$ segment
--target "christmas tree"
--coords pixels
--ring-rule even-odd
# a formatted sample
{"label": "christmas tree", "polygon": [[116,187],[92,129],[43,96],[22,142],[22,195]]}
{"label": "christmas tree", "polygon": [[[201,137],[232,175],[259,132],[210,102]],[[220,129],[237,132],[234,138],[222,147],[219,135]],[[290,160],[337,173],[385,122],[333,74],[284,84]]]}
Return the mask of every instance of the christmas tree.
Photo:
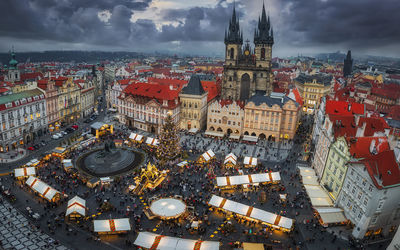
{"label": "christmas tree", "polygon": [[179,140],[178,130],[176,125],[172,118],[171,114],[169,112],[161,131],[159,139],[159,144],[157,148],[156,154],[161,163],[166,163],[167,161],[175,159],[179,154],[180,153]]}

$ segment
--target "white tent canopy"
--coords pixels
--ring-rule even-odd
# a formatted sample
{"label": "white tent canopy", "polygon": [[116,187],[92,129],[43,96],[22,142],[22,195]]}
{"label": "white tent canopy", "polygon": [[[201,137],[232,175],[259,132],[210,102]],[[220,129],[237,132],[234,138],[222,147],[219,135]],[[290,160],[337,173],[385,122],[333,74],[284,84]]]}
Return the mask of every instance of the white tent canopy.
{"label": "white tent canopy", "polygon": [[64,166],[64,167],[69,168],[73,167],[72,160],[70,159],[63,159],[62,162]]}
{"label": "white tent canopy", "polygon": [[74,197],[68,201],[66,213],[66,216],[68,216],[72,213],[77,213],[83,216],[87,215],[86,214],[86,205],[85,207],[86,202],[85,200],[77,196]]}
{"label": "white tent canopy", "polygon": [[178,162],[177,166],[181,167],[189,164],[188,163],[187,161],[183,161],[179,163]]}
{"label": "white tent canopy", "polygon": [[217,177],[216,179],[218,188],[219,187],[229,186],[240,185],[247,185],[259,183],[272,182],[276,182],[281,180],[281,178],[279,172],[272,172],[268,173],[262,173],[258,174],[246,175],[231,176]]}
{"label": "white tent canopy", "polygon": [[198,128],[192,128],[187,132],[192,133],[197,133],[198,132]]}
{"label": "white tent canopy", "polygon": [[30,160],[28,163],[25,164],[28,166],[33,166],[31,167],[35,166],[41,162],[39,160],[35,158],[35,159]]}
{"label": "white tent canopy", "polygon": [[159,143],[158,139],[153,138],[149,137],[146,139],[146,144],[153,146],[157,146]]}
{"label": "white tent canopy", "polygon": [[224,135],[225,134],[221,132],[211,131],[207,131],[206,130],[205,135],[219,137],[223,137]]}
{"label": "white tent canopy", "polygon": [[230,153],[225,157],[224,164],[227,164],[229,162],[235,165],[236,165],[237,161],[237,158],[235,154],[231,153]]}
{"label": "white tent canopy", "polygon": [[256,136],[254,136],[244,135],[242,140],[245,141],[256,142],[258,141],[258,137]]}
{"label": "white tent canopy", "polygon": [[129,139],[137,141],[141,141],[143,137],[142,135],[134,133],[131,133],[129,137]]}
{"label": "white tent canopy", "polygon": [[229,139],[233,139],[238,140],[240,139],[240,134],[232,134],[234,133],[230,134]]}
{"label": "white tent canopy", "polygon": [[288,218],[259,209],[252,207],[236,202],[214,195],[213,195],[209,201],[209,205],[217,207],[225,210],[231,212],[236,213],[249,218],[261,221],[261,222],[266,223],[272,226],[277,227],[283,228],[287,230],[291,230],[293,226],[293,220]]}
{"label": "white tent canopy", "polygon": [[215,156],[214,152],[210,149],[209,150],[202,154],[203,159],[206,161],[208,161]]}
{"label": "white tent canopy", "polygon": [[39,193],[43,196],[50,201],[52,200],[57,193],[59,193],[60,192],[51,187],[37,178],[32,176],[31,176],[27,179],[26,184],[26,185],[30,186],[33,190]]}
{"label": "white tent canopy", "polygon": [[123,218],[119,219],[101,220],[94,220],[93,222],[94,228],[94,232],[110,232],[127,231],[131,230],[131,226],[130,223],[129,218]]}
{"label": "white tent canopy", "polygon": [[[138,236],[134,243],[136,246],[143,247],[149,249],[151,248],[159,250],[192,250],[196,249],[203,250],[219,250],[219,242],[211,241],[205,241],[185,239],[179,238],[160,235],[148,232],[139,232]],[[158,245],[156,239],[159,239]]]}
{"label": "white tent canopy", "polygon": [[14,169],[14,173],[15,177],[31,176],[36,175],[36,171],[34,167],[27,167],[25,168],[20,168]]}
{"label": "white tent canopy", "polygon": [[244,159],[244,164],[247,165],[256,166],[257,164],[257,158],[250,157],[246,156]]}
{"label": "white tent canopy", "polygon": [[343,210],[339,208],[327,207],[319,207],[321,208],[316,208],[316,209],[322,220],[324,224],[337,223],[345,222],[347,220],[343,213]]}

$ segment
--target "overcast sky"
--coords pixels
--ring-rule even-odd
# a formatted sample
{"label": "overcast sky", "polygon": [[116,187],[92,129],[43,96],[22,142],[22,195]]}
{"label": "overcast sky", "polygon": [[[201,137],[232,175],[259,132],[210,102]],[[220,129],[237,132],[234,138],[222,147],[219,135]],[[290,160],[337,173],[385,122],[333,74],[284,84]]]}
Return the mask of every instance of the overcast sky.
{"label": "overcast sky", "polygon": [[[8,52],[13,44],[16,51],[71,50],[139,51],[144,52],[164,51],[181,52],[203,55],[223,55],[224,49],[223,38],[233,9],[233,0],[61,0],[0,0],[0,51]],[[364,54],[400,57],[400,0],[265,0],[266,8],[270,15],[275,37],[273,56],[287,56],[291,55],[352,50],[354,54]],[[236,0],[236,7],[240,17],[240,24],[244,32],[244,38],[253,41],[254,29],[262,8],[262,0]]]}

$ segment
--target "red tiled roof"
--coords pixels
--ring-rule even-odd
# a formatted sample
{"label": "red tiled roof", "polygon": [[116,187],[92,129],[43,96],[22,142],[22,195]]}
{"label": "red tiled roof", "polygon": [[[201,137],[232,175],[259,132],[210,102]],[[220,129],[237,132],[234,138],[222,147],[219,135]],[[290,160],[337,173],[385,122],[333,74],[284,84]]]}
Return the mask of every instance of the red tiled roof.
{"label": "red tiled roof", "polygon": [[234,101],[229,99],[222,99],[218,101],[221,106],[222,107],[230,105],[234,102],[236,102],[237,105],[242,109],[244,109],[245,103],[246,102],[238,100]]}
{"label": "red tiled roof", "polygon": [[212,81],[201,81],[202,86],[205,91],[208,92],[207,102],[209,102],[219,95],[219,93],[216,82]]}
{"label": "red tiled roof", "polygon": [[0,93],[4,93],[10,90],[6,88],[0,88]]}
{"label": "red tiled roof", "polygon": [[390,109],[388,116],[388,117],[392,117],[391,118],[396,120],[400,120],[400,105],[395,105],[397,106],[392,106]]}
{"label": "red tiled roof", "polygon": [[375,155],[368,159],[361,161],[367,169],[370,176],[375,185],[379,189],[383,189],[381,188],[391,186],[393,185],[400,184],[400,171],[399,166],[395,159],[394,150],[387,150],[389,151],[384,151]]}
{"label": "red tiled roof", "polygon": [[123,79],[116,81],[121,85],[127,85],[131,83],[131,82],[135,80],[132,79]]}
{"label": "red tiled roof", "polygon": [[325,110],[326,114],[345,115],[352,115],[356,114],[363,115],[365,112],[364,108],[364,104],[347,102],[345,101],[327,100]]}
{"label": "red tiled roof", "polygon": [[347,116],[331,114],[328,114],[330,120],[333,124],[333,130],[335,139],[336,138],[343,136],[351,137],[355,137],[357,130],[357,128],[355,124],[354,116]]}
{"label": "red tiled roof", "polygon": [[358,127],[362,127],[365,122],[366,124],[365,130],[364,132],[364,136],[374,136],[372,135],[376,132],[384,132],[386,128],[387,130],[389,127],[389,126],[383,117],[362,117],[359,119],[358,126]]}
{"label": "red tiled roof", "polygon": [[372,88],[371,93],[371,94],[384,97],[391,99],[395,99],[400,98],[400,85],[398,84],[386,84],[380,87],[376,87]]}
{"label": "red tiled roof", "polygon": [[374,155],[370,152],[370,148],[372,141],[375,141],[375,147],[376,153],[379,153],[385,151],[390,150],[390,147],[388,142],[387,137],[363,137],[353,138],[347,137],[346,139],[348,143],[349,147],[350,154],[351,154],[353,158],[369,158]]}
{"label": "red tiled roof", "polygon": [[22,81],[29,80],[35,80],[40,77],[43,77],[43,74],[40,72],[33,72],[31,73],[27,73],[21,74],[20,78]]}

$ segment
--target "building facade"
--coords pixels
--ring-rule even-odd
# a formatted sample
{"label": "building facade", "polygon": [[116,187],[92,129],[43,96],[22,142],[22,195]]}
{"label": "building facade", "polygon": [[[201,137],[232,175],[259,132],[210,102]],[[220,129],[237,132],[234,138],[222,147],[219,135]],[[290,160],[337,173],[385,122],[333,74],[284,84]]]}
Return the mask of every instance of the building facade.
{"label": "building facade", "polygon": [[347,164],[350,159],[350,153],[348,148],[347,143],[344,137],[339,137],[335,142],[330,145],[329,153],[327,158],[326,165],[323,172],[321,182],[321,186],[327,190],[331,198],[336,202],[342,187],[347,170]]}
{"label": "building facade", "polygon": [[48,128],[51,133],[60,129],[60,125],[59,121],[60,119],[58,107],[58,92],[54,81],[46,79],[40,79],[42,80],[38,80],[38,87],[44,91],[45,92],[47,111],[47,116]]}
{"label": "building facade", "polygon": [[270,96],[258,95],[252,96],[245,105],[243,133],[245,135],[256,136],[261,139],[265,139],[278,141],[284,139],[293,139],[295,132],[298,119],[298,114],[299,108],[298,104],[283,94],[273,92]]}
{"label": "building facade", "polygon": [[6,152],[17,149],[20,146],[33,141],[39,136],[43,135],[47,131],[46,108],[46,102],[44,93],[40,89],[36,89],[8,95],[0,96],[0,152]]}
{"label": "building facade", "polygon": [[133,83],[124,90],[119,98],[120,98],[123,104],[117,108],[120,116],[120,122],[124,123],[131,128],[135,128],[152,133],[158,134],[160,132],[168,113],[170,113],[174,122],[178,124],[180,120],[180,111],[179,90],[166,85],[142,83]]}
{"label": "building facade", "polygon": [[180,128],[188,130],[192,129],[198,129],[200,130],[206,127],[207,119],[207,105],[208,93],[203,88],[199,76],[193,75],[190,79],[187,85],[181,91],[179,95],[180,100],[181,104],[180,115]]}
{"label": "building facade", "polygon": [[354,226],[352,233],[355,238],[361,239],[367,235],[383,233],[381,234],[387,235],[389,231],[396,230],[400,222],[400,176],[398,163],[395,161],[393,151],[389,150],[367,159],[357,162],[353,162],[349,164],[342,191],[338,200],[338,206],[342,208],[346,216]]}
{"label": "building facade", "polygon": [[81,102],[80,93],[80,89],[79,85],[74,82],[72,78],[63,77],[59,77],[56,81],[59,85],[57,86],[58,94],[58,107],[60,120],[61,124],[73,124],[76,120],[80,118],[80,100]]}
{"label": "building facade", "polygon": [[87,80],[81,79],[79,80],[75,80],[75,84],[77,84],[80,88],[80,116],[82,117],[86,117],[90,115],[94,112],[95,108],[95,106],[96,94],[95,96],[96,90],[92,80]]}
{"label": "building facade", "polygon": [[254,49],[250,48],[249,40],[243,47],[243,35],[240,30],[239,21],[236,15],[235,9],[233,9],[232,17],[229,24],[229,28],[225,35],[224,41],[226,46],[225,53],[225,60],[222,87],[222,99],[246,100],[256,93],[260,92],[269,94],[272,90],[272,76],[271,69],[272,47],[274,41],[272,28],[270,24],[270,20],[267,16],[263,4],[262,14],[254,34]]}
{"label": "building facade", "polygon": [[304,102],[303,105],[303,111],[309,114],[313,114],[316,108],[319,106],[321,98],[329,93],[331,89],[332,76],[326,75],[321,74],[311,75],[300,74],[295,80],[295,84]]}
{"label": "building facade", "polygon": [[217,131],[217,132],[230,135],[241,136],[243,131],[244,111],[245,101],[221,100],[215,100],[209,104],[207,114],[207,131],[213,132]]}

